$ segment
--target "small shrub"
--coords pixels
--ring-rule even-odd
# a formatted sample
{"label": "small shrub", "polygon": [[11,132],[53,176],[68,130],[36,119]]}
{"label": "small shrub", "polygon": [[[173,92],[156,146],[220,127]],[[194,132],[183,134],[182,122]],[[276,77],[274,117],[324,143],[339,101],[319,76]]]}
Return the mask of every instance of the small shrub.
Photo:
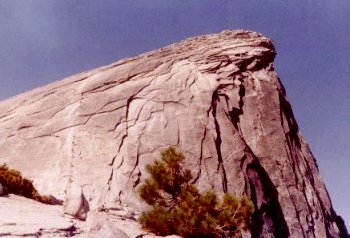
{"label": "small shrub", "polygon": [[150,178],[146,180],[139,190],[140,197],[147,203],[154,207],[150,210],[141,214],[139,221],[145,229],[158,235],[169,235],[174,234],[186,237],[200,238],[232,237],[240,237],[241,231],[249,229],[251,217],[253,213],[253,204],[245,197],[239,199],[229,193],[225,194],[221,201],[212,190],[205,193],[200,193],[196,187],[190,183],[192,179],[192,173],[188,170],[184,170],[181,166],[185,158],[172,147],[171,147],[162,152],[161,160],[157,160],[151,165],[147,165],[146,169],[150,175]]}
{"label": "small shrub", "polygon": [[22,196],[39,201],[44,203],[51,204],[51,198],[47,196],[41,196],[38,192],[34,187],[31,180],[24,178],[23,177],[20,172],[14,169],[10,169],[6,164],[4,164],[0,166],[0,182],[2,185],[4,189],[4,194],[8,194],[12,193],[17,195]]}

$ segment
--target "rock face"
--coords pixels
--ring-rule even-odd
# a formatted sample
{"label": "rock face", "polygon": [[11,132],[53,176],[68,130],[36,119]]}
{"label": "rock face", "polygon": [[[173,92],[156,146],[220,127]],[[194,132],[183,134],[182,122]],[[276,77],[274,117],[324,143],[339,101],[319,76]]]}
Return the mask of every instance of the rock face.
{"label": "rock face", "polygon": [[0,102],[0,160],[21,171],[27,177],[33,180],[40,193],[51,194],[60,199],[70,193],[69,188],[79,186],[92,210],[112,207],[117,204],[138,212],[146,208],[135,192],[146,176],[144,166],[159,158],[161,150],[174,145],[186,155],[186,166],[196,175],[194,181],[201,190],[214,189],[219,193],[230,192],[239,196],[246,194],[253,200],[256,211],[253,220],[254,226],[251,232],[253,237],[344,237],[346,230],[333,210],[330,199],[321,178],[314,158],[299,131],[284,89],[273,68],[275,52],[272,42],[258,33],[243,31],[225,31],[219,34],[196,37],[145,54],[77,75],[4,101]]}

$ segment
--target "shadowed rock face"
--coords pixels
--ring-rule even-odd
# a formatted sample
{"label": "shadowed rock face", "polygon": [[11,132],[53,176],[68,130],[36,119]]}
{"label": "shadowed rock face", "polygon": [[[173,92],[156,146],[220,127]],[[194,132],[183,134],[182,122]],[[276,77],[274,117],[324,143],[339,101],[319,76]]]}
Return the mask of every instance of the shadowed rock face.
{"label": "shadowed rock face", "polygon": [[186,155],[186,166],[196,175],[194,181],[201,190],[214,189],[219,193],[230,192],[240,196],[246,193],[255,204],[254,226],[251,232],[253,237],[345,237],[345,230],[332,208],[331,202],[321,178],[314,158],[300,133],[285,92],[273,68],[275,53],[272,41],[257,33],[245,31],[225,31],[219,34],[196,37],[145,54],[77,75],[4,101],[0,102],[0,162],[5,162],[33,180],[39,192],[51,194],[60,199],[64,198],[72,183],[80,185],[91,210],[123,205],[139,212],[145,208],[136,193],[138,186],[146,178],[145,165],[160,157],[160,150],[174,145]]}

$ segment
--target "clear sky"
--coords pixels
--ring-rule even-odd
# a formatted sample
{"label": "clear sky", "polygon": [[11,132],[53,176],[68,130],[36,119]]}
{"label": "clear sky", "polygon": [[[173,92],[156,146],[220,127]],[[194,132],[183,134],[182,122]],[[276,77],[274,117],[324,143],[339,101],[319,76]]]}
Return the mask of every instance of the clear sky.
{"label": "clear sky", "polygon": [[278,53],[275,63],[276,69],[285,87],[299,125],[315,156],[336,210],[344,219],[350,229],[350,142],[350,0],[297,0],[293,1],[275,0],[131,0],[87,0],[83,1],[71,0],[0,0],[0,100],[54,81],[64,77],[113,62],[119,59],[155,49],[191,36],[219,32],[225,29],[248,29],[260,32],[273,39]]}

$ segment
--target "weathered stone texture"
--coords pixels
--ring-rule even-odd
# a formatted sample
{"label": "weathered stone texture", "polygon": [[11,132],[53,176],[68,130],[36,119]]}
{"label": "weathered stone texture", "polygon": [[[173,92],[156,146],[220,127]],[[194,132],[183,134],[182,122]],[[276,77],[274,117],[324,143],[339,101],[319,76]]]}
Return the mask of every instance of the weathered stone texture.
{"label": "weathered stone texture", "polygon": [[14,195],[10,195],[7,197],[0,197],[0,237],[38,237],[42,238],[63,237],[68,237],[73,236],[78,237],[82,237],[83,227],[83,222],[67,218],[63,216],[60,206],[53,206],[44,204],[22,197]]}
{"label": "weathered stone texture", "polygon": [[7,100],[0,103],[0,160],[21,171],[27,177],[31,178],[41,193],[51,194],[63,200],[71,182],[81,187],[91,209],[106,208],[119,204],[127,206],[138,212],[146,208],[134,191],[146,177],[145,166],[158,158],[161,150],[174,145],[187,156],[186,165],[195,176],[195,182],[201,190],[214,189],[219,193],[230,192],[239,195],[248,194],[254,202],[255,208],[253,236],[274,237],[340,237],[337,218],[313,157],[299,130],[283,87],[273,68],[275,52],[272,42],[258,33],[243,31],[225,31],[219,34],[196,37],[145,54],[77,75]]}

